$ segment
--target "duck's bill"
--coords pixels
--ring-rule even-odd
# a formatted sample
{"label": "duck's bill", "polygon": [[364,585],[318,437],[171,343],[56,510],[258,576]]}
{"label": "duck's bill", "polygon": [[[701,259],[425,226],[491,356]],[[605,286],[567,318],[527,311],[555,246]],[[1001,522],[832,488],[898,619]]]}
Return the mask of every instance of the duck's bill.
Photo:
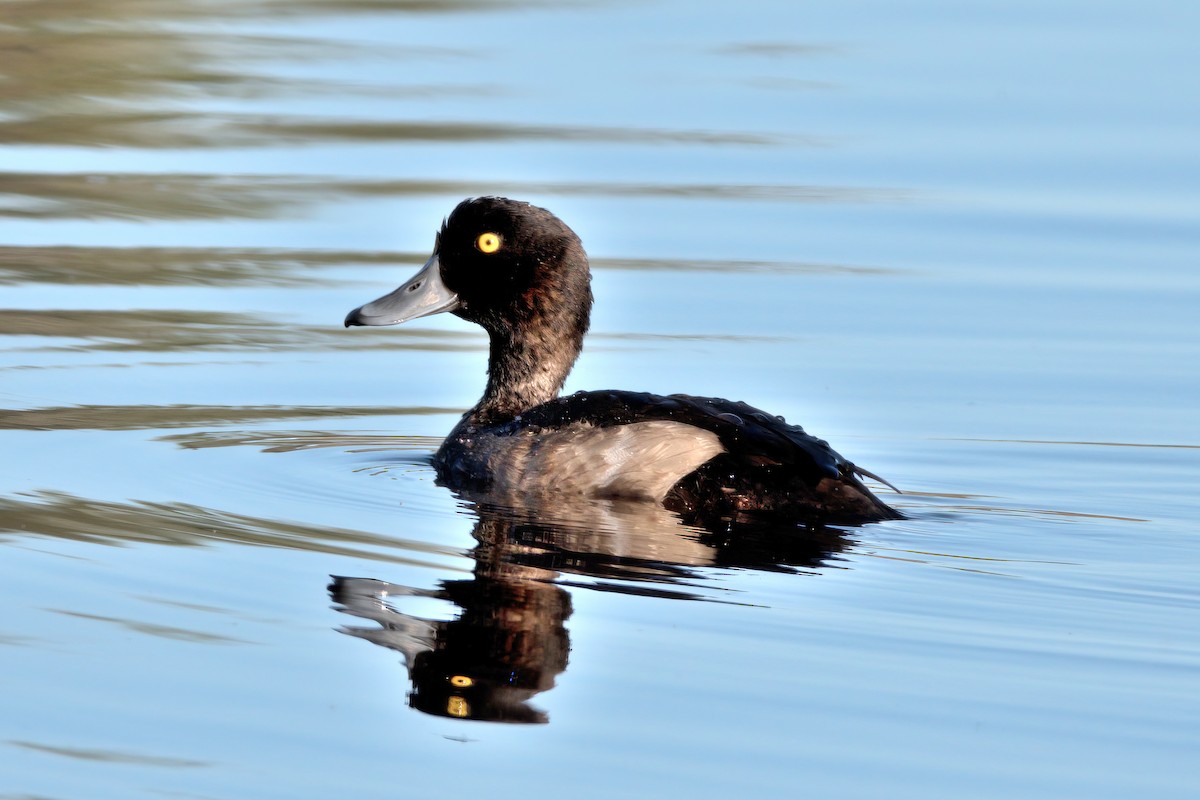
{"label": "duck's bill", "polygon": [[435,252],[414,277],[391,293],[351,311],[345,319],[345,326],[382,326],[398,324],[421,317],[456,309],[460,304],[457,294],[446,287],[441,278],[438,256]]}

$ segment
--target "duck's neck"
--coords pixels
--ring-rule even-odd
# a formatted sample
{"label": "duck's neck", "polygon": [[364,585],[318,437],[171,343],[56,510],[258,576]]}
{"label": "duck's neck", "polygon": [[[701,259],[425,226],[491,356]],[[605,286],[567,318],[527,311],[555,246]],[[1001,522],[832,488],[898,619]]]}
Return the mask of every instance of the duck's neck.
{"label": "duck's neck", "polygon": [[556,398],[582,348],[583,336],[587,326],[586,318],[582,323],[566,320],[549,321],[516,330],[489,330],[490,344],[488,382],[482,399],[468,414],[472,421],[485,424],[506,421],[535,406]]}

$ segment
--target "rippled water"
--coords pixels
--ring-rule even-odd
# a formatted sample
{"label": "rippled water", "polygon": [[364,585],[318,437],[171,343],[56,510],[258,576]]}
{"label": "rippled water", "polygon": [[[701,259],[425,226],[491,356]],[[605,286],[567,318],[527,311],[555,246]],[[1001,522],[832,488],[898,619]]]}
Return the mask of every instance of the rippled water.
{"label": "rippled water", "polygon": [[[4,588],[0,798],[524,796],[549,792],[574,796],[1065,797],[1194,797],[1200,790],[1200,541],[1195,521],[1200,470],[1200,202],[1198,8],[1186,3],[746,3],[724,10],[682,3],[534,2],[11,0],[0,4],[0,566]],[[503,509],[438,488],[427,457],[483,386],[483,334],[450,317],[385,330],[340,328],[347,310],[397,285],[423,262],[442,217],[465,195],[511,194],[552,208],[581,234],[595,265],[593,331],[567,390],[611,387],[730,396],[788,416],[905,491],[883,494],[910,518],[851,530],[746,532],[737,538],[684,527],[662,510],[614,502]]]}

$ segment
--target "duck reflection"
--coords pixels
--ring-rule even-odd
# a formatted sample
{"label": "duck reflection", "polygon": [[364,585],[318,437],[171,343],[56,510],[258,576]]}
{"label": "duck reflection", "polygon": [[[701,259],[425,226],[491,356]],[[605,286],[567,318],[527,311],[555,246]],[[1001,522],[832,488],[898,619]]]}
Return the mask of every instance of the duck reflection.
{"label": "duck reflection", "polygon": [[[403,654],[412,688],[407,700],[414,709],[441,716],[519,723],[548,723],[548,715],[530,704],[532,696],[551,688],[568,663],[569,639],[565,623],[572,613],[571,598],[564,586],[587,585],[597,589],[670,598],[709,600],[699,568],[718,566],[794,571],[823,565],[848,545],[844,532],[835,528],[724,521],[704,527],[688,524],[662,507],[635,501],[574,500],[550,507],[523,508],[471,502],[478,517],[473,534],[478,543],[471,552],[475,565],[471,579],[442,581],[437,589],[420,589],[367,578],[335,577],[328,590],[339,611],[375,623],[375,626],[344,626],[341,631]],[[421,617],[402,610],[411,597],[450,601],[460,612],[450,621]]]}

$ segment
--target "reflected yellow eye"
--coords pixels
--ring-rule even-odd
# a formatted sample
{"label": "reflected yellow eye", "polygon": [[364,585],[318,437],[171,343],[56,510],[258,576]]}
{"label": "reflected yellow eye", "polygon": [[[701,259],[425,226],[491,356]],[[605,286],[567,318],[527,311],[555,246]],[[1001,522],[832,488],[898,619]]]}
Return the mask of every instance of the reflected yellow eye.
{"label": "reflected yellow eye", "polygon": [[475,245],[477,249],[486,254],[490,254],[495,252],[500,249],[501,243],[501,238],[498,234],[491,232],[485,232],[476,239]]}
{"label": "reflected yellow eye", "polygon": [[467,717],[471,712],[470,705],[463,698],[456,696],[452,696],[448,698],[446,710],[447,714],[454,717],[459,718]]}

